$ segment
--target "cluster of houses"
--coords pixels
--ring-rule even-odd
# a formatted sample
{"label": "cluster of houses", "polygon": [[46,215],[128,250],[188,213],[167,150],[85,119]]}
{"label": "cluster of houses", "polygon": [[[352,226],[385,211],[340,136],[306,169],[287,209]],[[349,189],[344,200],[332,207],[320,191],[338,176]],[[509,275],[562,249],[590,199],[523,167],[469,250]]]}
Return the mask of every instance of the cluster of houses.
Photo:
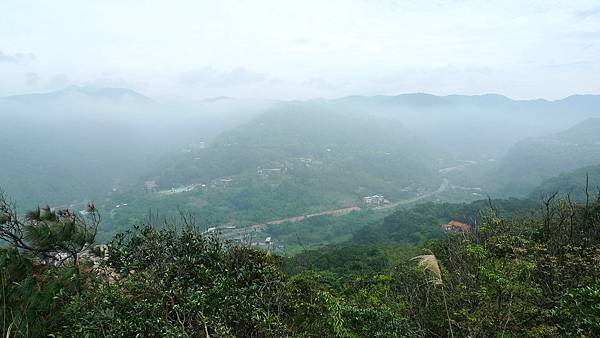
{"label": "cluster of houses", "polygon": [[193,151],[204,149],[206,148],[206,143],[204,142],[200,142],[196,143],[191,143],[187,145],[188,146],[182,149],[182,152],[186,153],[190,153]]}
{"label": "cluster of houses", "polygon": [[219,178],[221,179],[213,180],[211,183],[211,187],[215,188],[215,187],[219,186],[224,187],[228,187],[233,181],[233,179],[231,178]]}
{"label": "cluster of houses", "polygon": [[[153,193],[157,193],[165,195],[171,195],[185,192],[189,192],[201,188],[203,189],[208,188],[207,184],[201,183],[191,184],[183,186],[176,187],[172,187],[168,189],[164,190],[159,190],[159,186],[155,180],[149,180],[144,183],[144,188],[146,192]],[[220,178],[211,181],[210,187],[214,188],[219,187],[226,187],[234,180],[231,178]]]}
{"label": "cluster of houses", "polygon": [[285,250],[285,246],[281,243],[276,243],[272,237],[268,236],[263,240],[259,240],[257,237],[261,231],[247,231],[248,228],[238,228],[234,225],[229,224],[227,225],[219,225],[211,227],[205,230],[202,234],[209,235],[209,234],[218,236],[223,239],[227,240],[234,244],[239,246],[259,248],[268,252],[282,252]]}
{"label": "cluster of houses", "polygon": [[377,195],[379,194],[376,195],[363,197],[363,203],[369,206],[380,206],[386,203],[387,201],[384,197],[383,195]]}
{"label": "cluster of houses", "polygon": [[268,253],[279,252],[284,252],[285,248],[286,247],[282,244],[276,244],[274,240],[270,237],[266,237],[264,240],[260,241],[254,241],[250,243],[250,246],[253,247],[261,249],[267,251]]}
{"label": "cluster of houses", "polygon": [[231,230],[236,229],[236,226],[230,225],[222,225],[220,226],[216,226],[207,228],[203,233],[204,234],[213,234],[211,233],[219,234],[224,230]]}
{"label": "cluster of houses", "polygon": [[144,183],[144,187],[147,192],[156,192],[158,189],[158,185],[155,180],[149,180]]}
{"label": "cluster of houses", "polygon": [[177,187],[179,188],[174,188],[174,187],[170,189],[159,191],[158,193],[166,195],[169,195],[192,191],[199,187],[206,187],[206,184],[190,184],[192,185],[183,186]]}
{"label": "cluster of houses", "polygon": [[296,165],[298,165],[297,161],[305,167],[309,167],[315,164],[320,164],[320,162],[316,161],[309,157],[300,157],[295,159],[298,161],[289,160],[284,160],[272,163],[271,162],[272,167],[268,168],[262,167],[257,167],[257,175],[263,177],[267,177],[280,174],[294,169]]}
{"label": "cluster of houses", "polygon": [[299,157],[301,158],[298,158],[300,162],[304,164],[305,166],[309,166],[313,163],[313,159],[311,158]]}
{"label": "cluster of houses", "polygon": [[286,160],[278,161],[268,164],[272,167],[267,167],[257,166],[257,175],[265,178],[270,176],[277,175],[281,174],[294,169],[294,163]]}
{"label": "cluster of houses", "polygon": [[281,168],[265,168],[257,167],[257,175],[261,176],[262,177],[267,177],[276,174],[281,174],[282,170]]}

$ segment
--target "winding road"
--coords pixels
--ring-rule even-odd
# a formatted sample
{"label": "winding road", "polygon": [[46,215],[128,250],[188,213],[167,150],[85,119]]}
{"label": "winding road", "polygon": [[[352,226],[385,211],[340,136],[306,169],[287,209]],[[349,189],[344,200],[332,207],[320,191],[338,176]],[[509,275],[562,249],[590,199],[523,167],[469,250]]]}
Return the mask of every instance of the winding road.
{"label": "winding road", "polygon": [[[314,217],[327,215],[336,217],[346,215],[354,211],[358,211],[363,210],[357,206],[352,206],[344,208],[325,211],[317,213],[301,215],[267,222],[236,229],[227,232],[227,235],[234,237],[265,229],[268,225],[276,225],[288,222],[299,222]],[[373,208],[373,210],[384,210],[396,207],[400,205],[404,205],[414,203],[418,201],[438,194],[447,190],[450,182],[444,177],[442,182],[438,189],[412,198],[400,200],[383,206]]]}

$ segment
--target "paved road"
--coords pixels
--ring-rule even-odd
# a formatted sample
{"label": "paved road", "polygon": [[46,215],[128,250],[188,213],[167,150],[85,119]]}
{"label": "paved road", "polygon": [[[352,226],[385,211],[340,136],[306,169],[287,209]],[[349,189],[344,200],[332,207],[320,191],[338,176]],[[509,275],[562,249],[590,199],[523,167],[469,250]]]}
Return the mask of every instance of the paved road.
{"label": "paved road", "polygon": [[[242,235],[256,231],[262,230],[269,225],[276,225],[288,222],[298,222],[317,216],[329,215],[334,217],[346,215],[354,211],[358,211],[363,210],[357,206],[350,207],[325,211],[317,213],[303,215],[282,219],[270,221],[265,223],[257,224],[233,230],[227,232],[227,235],[232,236],[237,236]],[[435,195],[447,190],[449,182],[445,177],[442,183],[437,190],[415,197],[394,202],[386,205],[374,208],[374,210],[383,210],[393,208],[402,205],[410,204]]]}
{"label": "paved road", "polygon": [[233,230],[226,233],[229,235],[241,235],[255,231],[262,230],[269,225],[275,225],[284,223],[289,222],[299,222],[313,217],[320,216],[328,215],[337,217],[338,216],[346,215],[354,211],[358,211],[363,210],[359,207],[355,206],[350,207],[332,210],[325,211],[317,213],[303,215],[282,219],[271,221],[265,223],[257,224],[246,227]]}
{"label": "paved road", "polygon": [[447,190],[449,185],[449,181],[445,178],[444,178],[442,183],[438,189],[434,191],[418,196],[408,199],[401,200],[399,201],[382,206],[374,208],[374,209],[379,210],[387,209],[397,207],[395,206],[410,204],[418,201],[438,194]]}

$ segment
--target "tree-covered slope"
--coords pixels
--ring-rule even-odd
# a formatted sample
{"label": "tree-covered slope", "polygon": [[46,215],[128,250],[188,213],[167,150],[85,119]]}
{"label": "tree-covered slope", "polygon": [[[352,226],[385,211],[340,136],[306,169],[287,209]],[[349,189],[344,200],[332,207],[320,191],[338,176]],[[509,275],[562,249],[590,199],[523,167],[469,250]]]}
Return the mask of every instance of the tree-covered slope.
{"label": "tree-covered slope", "polygon": [[509,199],[481,200],[469,203],[423,203],[406,210],[402,209],[398,210],[379,221],[367,225],[353,233],[351,243],[373,245],[382,244],[417,244],[424,241],[442,237],[446,231],[442,230],[442,225],[454,220],[468,224],[475,228],[482,218],[486,216],[486,212],[494,212],[501,216],[513,216],[519,214],[523,214],[534,211],[538,204],[532,200],[518,199]]}
{"label": "tree-covered slope", "polygon": [[[87,241],[73,232],[69,219],[79,214],[36,210],[23,219],[0,207],[0,235],[9,245],[0,247],[1,296],[4,311],[0,311],[3,335],[20,337],[39,336],[78,336],[325,337],[438,337],[457,336],[565,337],[572,336],[597,337],[600,333],[598,306],[600,290],[600,205],[596,199],[587,205],[566,200],[553,200],[535,214],[505,216],[484,210],[471,232],[450,234],[421,246],[340,244],[306,252],[294,257],[283,257],[204,235],[188,218],[179,226],[169,223],[164,226],[138,226],[115,237],[106,248],[90,251],[84,248],[79,260],[61,260],[61,256],[46,255],[60,249],[62,245]],[[511,210],[527,207],[514,200],[503,206]],[[40,234],[44,241],[28,236],[32,233]],[[59,264],[42,264],[48,259]],[[51,236],[55,232],[67,236]]]}
{"label": "tree-covered slope", "polygon": [[[498,95],[464,96],[457,95],[439,96],[424,94],[406,94],[394,96],[350,97],[331,100],[319,100],[283,103],[286,108],[303,109],[296,121],[271,119],[249,124],[253,131],[236,129],[226,136],[241,144],[229,144],[225,137],[214,143],[215,152],[206,160],[201,153],[183,158],[176,155],[204,142],[208,143],[224,131],[232,129],[267,111],[277,103],[272,101],[222,98],[194,101],[157,102],[128,89],[110,88],[71,87],[56,92],[0,98],[0,115],[5,127],[0,135],[0,184],[25,205],[42,198],[52,204],[68,204],[74,201],[102,198],[114,189],[125,189],[131,184],[143,184],[142,176],[152,180],[155,175],[163,187],[198,178],[233,175],[243,170],[256,170],[257,166],[281,165],[281,152],[288,152],[296,157],[319,156],[325,144],[335,144],[330,149],[345,157],[344,161],[356,168],[351,175],[364,169],[383,177],[392,175],[409,177],[420,173],[424,162],[430,168],[440,169],[459,165],[456,161],[467,160],[474,164],[472,169],[481,171],[517,140],[556,132],[565,126],[590,117],[598,117],[599,96],[571,96],[559,101],[534,100],[524,101],[514,100]],[[470,172],[458,184],[466,186],[484,181]],[[327,114],[315,115],[309,111],[328,112],[343,118],[328,120]],[[242,143],[258,136],[263,142]],[[378,141],[380,153],[370,151]],[[421,141],[417,141],[405,135],[416,135]],[[421,146],[424,140],[429,145],[425,151]],[[341,185],[330,179],[325,184]],[[357,128],[357,121],[362,121],[364,128]],[[374,121],[383,125],[372,129]],[[321,148],[310,148],[311,141]],[[348,149],[357,151],[348,157]],[[295,126],[294,131],[281,125]],[[377,190],[385,185],[380,181]],[[340,132],[347,127],[347,134]],[[388,137],[395,132],[395,139]]]}
{"label": "tree-covered slope", "polygon": [[[403,127],[400,121],[382,118],[374,119],[327,109],[317,105],[298,103],[282,105],[244,125],[220,135],[208,148],[195,150],[178,158],[157,174],[156,178],[160,186],[172,186],[244,173],[256,174],[257,169],[280,169],[295,176],[310,178],[312,171],[331,179],[342,179],[356,182],[357,176],[379,177],[383,181],[399,180],[405,183],[431,177],[432,152],[424,143]],[[325,179],[321,184],[329,184]],[[271,171],[274,176],[277,171]]]}
{"label": "tree-covered slope", "polygon": [[476,160],[482,158],[499,158],[518,140],[556,133],[587,118],[600,117],[600,95],[575,95],[556,101],[538,100],[515,100],[499,95],[492,94],[471,96],[459,95],[438,96],[421,93],[390,96],[354,96],[323,103],[330,106],[353,111],[372,116],[382,116],[398,119],[408,128],[441,149],[443,149],[457,158]]}
{"label": "tree-covered slope", "polygon": [[[234,223],[239,226],[345,207],[360,205],[364,196],[383,194],[390,202],[437,190],[442,181],[434,169],[435,152],[423,142],[409,132],[397,120],[365,118],[359,115],[333,112],[311,104],[298,103],[283,105],[237,128],[223,133],[204,147],[200,147],[166,158],[155,172],[144,179],[157,184],[156,191],[145,192],[141,181],[136,189],[112,195],[103,205],[108,211],[113,210],[110,222],[122,227],[133,219],[143,220],[149,209],[171,212],[177,207],[194,212],[199,218],[211,224]],[[114,207],[127,202],[127,207]],[[187,191],[177,187],[190,187]]]}
{"label": "tree-covered slope", "polygon": [[560,133],[542,137],[526,139],[521,141],[514,145],[502,160],[496,173],[489,176],[489,185],[498,187],[498,191],[507,194],[524,194],[529,192],[544,180],[585,166],[600,164],[600,119],[588,119]]}
{"label": "tree-covered slope", "polygon": [[[600,190],[600,165],[584,167],[571,172],[561,174],[557,176],[544,180],[541,185],[535,188],[529,195],[533,198],[538,198],[542,195],[548,195],[557,192],[561,195],[570,195],[574,200],[583,201],[596,195]],[[587,186],[587,195],[586,192],[586,184]]]}
{"label": "tree-covered slope", "polygon": [[114,189],[121,189],[137,182],[141,176],[150,171],[157,159],[165,154],[180,150],[189,144],[209,140],[220,132],[246,121],[271,103],[223,100],[186,103],[160,103],[131,90],[118,88],[70,87],[63,90],[48,93],[23,95],[0,98],[0,118],[2,125],[0,136],[0,185],[23,204],[29,206],[40,198],[53,205],[68,205],[73,202],[104,197]]}

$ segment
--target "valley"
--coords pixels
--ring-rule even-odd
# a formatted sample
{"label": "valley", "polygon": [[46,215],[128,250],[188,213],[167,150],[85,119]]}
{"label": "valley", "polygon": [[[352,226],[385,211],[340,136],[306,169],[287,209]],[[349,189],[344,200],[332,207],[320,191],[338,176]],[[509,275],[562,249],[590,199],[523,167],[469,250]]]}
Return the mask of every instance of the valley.
{"label": "valley", "polygon": [[597,0],[543,1],[405,1],[273,1],[81,1],[1,0],[0,11],[0,338],[56,337],[275,338],[417,338],[600,337],[600,6]]}
{"label": "valley", "polygon": [[[235,226],[237,231],[251,232],[272,225],[302,221],[313,216],[325,216],[350,208],[354,211],[370,208],[384,212],[426,201],[443,202],[469,202],[488,197],[525,197],[545,179],[586,165],[600,163],[595,157],[600,128],[595,118],[577,124],[579,118],[600,100],[592,96],[576,96],[558,101],[514,101],[503,97],[485,96],[454,96],[442,97],[414,94],[391,97],[352,97],[328,101],[283,102],[224,99],[193,104],[156,102],[132,91],[116,89],[71,88],[64,91],[28,97],[24,96],[0,100],[5,117],[21,112],[18,121],[26,122],[28,114],[44,105],[55,121],[67,120],[79,110],[104,129],[104,135],[116,135],[118,145],[109,153],[94,152],[92,142],[106,146],[106,142],[86,136],[89,151],[76,158],[81,165],[95,166],[97,175],[85,178],[86,167],[67,176],[81,180],[82,184],[62,185],[58,175],[48,182],[32,173],[18,191],[14,188],[23,169],[13,168],[11,162],[35,168],[35,162],[21,158],[6,161],[0,177],[2,187],[27,207],[31,199],[23,194],[31,191],[40,196],[37,186],[54,192],[48,200],[55,206],[81,208],[89,201],[96,201],[107,217],[99,233],[99,239],[109,239],[117,232],[157,214],[165,218],[175,217],[179,211],[189,212],[208,229],[220,225]],[[158,129],[144,125],[120,125],[118,115],[105,115],[107,109],[136,117],[142,109],[158,119],[168,107],[180,107],[178,118]],[[535,128],[515,129],[513,120],[506,120],[490,129],[486,124],[500,117],[507,108],[525,126],[533,119],[540,121]],[[477,136],[478,149],[465,153],[470,148],[464,143],[482,131],[486,132],[485,141],[495,145],[495,150],[483,145]],[[475,124],[458,138],[431,136],[449,130],[460,130],[464,121]],[[64,154],[74,154],[86,148],[70,149],[59,140],[44,152],[56,159],[56,149],[65,148]],[[363,197],[382,195],[386,202],[374,206],[364,205]],[[95,163],[127,169],[128,173],[105,171]],[[436,119],[436,125],[422,124],[417,115]],[[161,140],[178,130],[168,144],[158,144],[150,139]],[[574,127],[560,133],[565,123],[573,123]],[[189,130],[196,129],[193,134],[181,133],[183,124]],[[10,146],[3,149],[5,158],[10,159]],[[95,191],[74,193],[74,188]],[[118,155],[124,144],[129,151]],[[68,165],[70,160],[63,158],[59,162]],[[136,133],[154,136],[139,138]],[[129,163],[125,167],[113,163]]]}
{"label": "valley", "polygon": [[[210,227],[206,231],[207,233],[216,232],[228,239],[243,241],[245,237],[250,236],[254,237],[262,235],[265,231],[269,232],[267,227],[287,223],[294,223],[301,222],[314,217],[323,216],[329,216],[338,217],[347,215],[351,213],[360,212],[365,209],[355,205],[349,207],[296,216],[287,218],[269,221],[261,224],[257,224],[238,228],[229,224],[220,226]],[[438,189],[434,191],[422,194],[418,196],[403,200],[385,203],[368,209],[380,212],[386,212],[387,210],[395,208],[401,205],[405,205],[415,203],[421,200],[429,198],[446,190],[449,184],[448,180],[444,178],[442,183]]]}

